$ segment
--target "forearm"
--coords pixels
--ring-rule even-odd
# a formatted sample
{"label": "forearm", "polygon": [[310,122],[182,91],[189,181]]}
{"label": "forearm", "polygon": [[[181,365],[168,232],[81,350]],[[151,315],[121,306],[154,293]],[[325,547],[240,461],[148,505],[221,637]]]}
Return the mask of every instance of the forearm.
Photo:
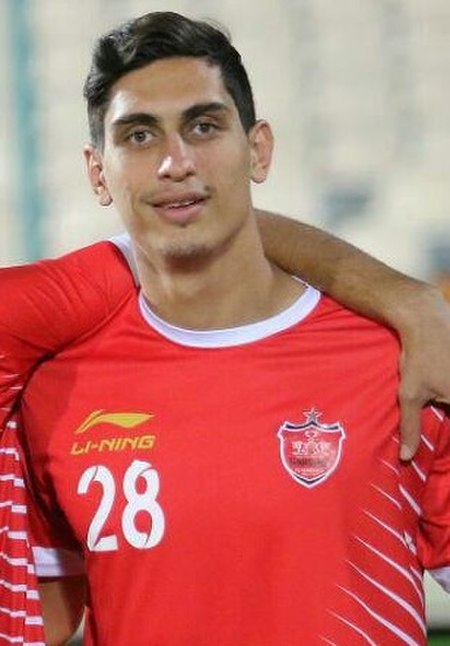
{"label": "forearm", "polygon": [[417,448],[420,438],[420,408],[431,400],[450,404],[450,308],[439,291],[430,285],[404,275],[385,265],[349,244],[311,226],[267,213],[260,213],[259,221],[264,247],[268,257],[289,272],[298,275],[310,283],[333,296],[336,300],[362,314],[381,321],[395,329],[400,335],[403,350],[400,365],[402,379],[399,393],[402,445],[400,454],[403,459],[410,459]]}
{"label": "forearm", "polygon": [[412,311],[415,306],[427,301],[436,301],[441,298],[436,289],[427,284],[407,276],[391,268],[350,244],[326,232],[301,222],[264,212],[259,212],[259,223],[265,251],[269,258],[289,272],[298,275],[311,284],[332,296],[341,303],[352,309],[399,329],[408,329],[413,320],[417,321],[417,312]]}
{"label": "forearm", "polygon": [[56,579],[42,579],[39,584],[39,591],[42,604],[46,642],[48,646],[63,646],[75,633],[82,619],[86,594],[86,584],[83,576],[72,576]]}

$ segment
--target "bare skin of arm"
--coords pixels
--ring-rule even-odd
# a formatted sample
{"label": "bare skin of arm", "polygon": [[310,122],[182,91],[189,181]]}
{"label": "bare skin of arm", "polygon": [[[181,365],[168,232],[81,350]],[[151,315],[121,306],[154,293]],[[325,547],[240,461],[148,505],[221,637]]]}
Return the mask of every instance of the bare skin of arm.
{"label": "bare skin of arm", "polygon": [[400,367],[402,380],[399,395],[401,414],[401,458],[407,460],[413,456],[420,440],[420,409],[431,400],[450,405],[450,307],[441,294],[435,287],[407,276],[378,261],[355,247],[314,227],[286,218],[275,217],[267,212],[259,212],[259,224],[266,254],[287,271],[300,275],[313,285],[333,296],[337,301],[371,318],[379,320],[395,329],[401,338],[403,352]]}
{"label": "bare skin of arm", "polygon": [[45,633],[47,646],[63,646],[75,633],[83,616],[86,593],[85,577],[81,576],[69,576],[64,578],[41,579],[39,583],[39,591],[42,603]]}

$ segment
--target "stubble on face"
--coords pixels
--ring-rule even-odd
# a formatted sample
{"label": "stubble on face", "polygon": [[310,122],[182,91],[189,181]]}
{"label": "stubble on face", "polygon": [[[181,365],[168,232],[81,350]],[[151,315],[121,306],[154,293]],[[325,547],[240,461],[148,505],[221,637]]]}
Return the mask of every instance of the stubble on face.
{"label": "stubble on face", "polygon": [[195,223],[181,224],[173,227],[169,235],[159,235],[148,227],[140,234],[136,234],[134,238],[140,250],[140,256],[152,265],[162,265],[172,273],[189,273],[198,272],[208,267],[214,259],[219,258],[229,250],[247,223],[247,217],[236,218],[234,228],[229,228],[219,236],[214,236],[211,227],[205,232],[205,222],[197,228]]}

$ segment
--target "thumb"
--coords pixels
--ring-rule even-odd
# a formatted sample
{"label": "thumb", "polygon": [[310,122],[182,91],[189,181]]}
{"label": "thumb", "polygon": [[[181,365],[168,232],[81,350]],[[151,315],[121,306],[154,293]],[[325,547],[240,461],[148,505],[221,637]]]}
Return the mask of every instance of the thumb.
{"label": "thumb", "polygon": [[416,399],[409,398],[400,394],[399,400],[400,408],[400,459],[406,461],[411,460],[417,451],[420,442],[421,430],[421,410],[424,403]]}

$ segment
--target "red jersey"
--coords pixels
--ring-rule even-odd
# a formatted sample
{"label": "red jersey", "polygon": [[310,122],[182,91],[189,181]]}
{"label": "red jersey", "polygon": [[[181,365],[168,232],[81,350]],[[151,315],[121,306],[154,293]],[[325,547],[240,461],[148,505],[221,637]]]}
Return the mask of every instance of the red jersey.
{"label": "red jersey", "polygon": [[131,295],[116,313],[92,335],[65,349],[35,372],[24,396],[22,413],[33,470],[33,486],[40,511],[33,520],[38,572],[47,576],[85,570],[90,585],[85,643],[106,646],[131,643],[135,646],[271,646],[335,644],[425,645],[422,576],[423,567],[436,571],[443,582],[450,580],[450,422],[437,410],[424,411],[422,445],[413,463],[407,467],[398,461],[397,340],[390,331],[348,311],[310,288],[291,308],[268,320],[230,330],[194,332],[170,326],[151,313],[142,298]]}
{"label": "red jersey", "polygon": [[22,455],[16,432],[16,422],[12,418],[16,401],[37,362],[53,354],[74,338],[80,336],[110,314],[114,307],[133,286],[132,276],[123,256],[112,243],[102,242],[54,260],[47,260],[28,265],[0,269],[0,287],[2,294],[0,301],[0,427],[4,429],[0,437],[0,557],[2,561],[2,573],[0,577],[0,643],[43,644],[42,621],[33,562],[28,539],[27,497],[24,485]]}

